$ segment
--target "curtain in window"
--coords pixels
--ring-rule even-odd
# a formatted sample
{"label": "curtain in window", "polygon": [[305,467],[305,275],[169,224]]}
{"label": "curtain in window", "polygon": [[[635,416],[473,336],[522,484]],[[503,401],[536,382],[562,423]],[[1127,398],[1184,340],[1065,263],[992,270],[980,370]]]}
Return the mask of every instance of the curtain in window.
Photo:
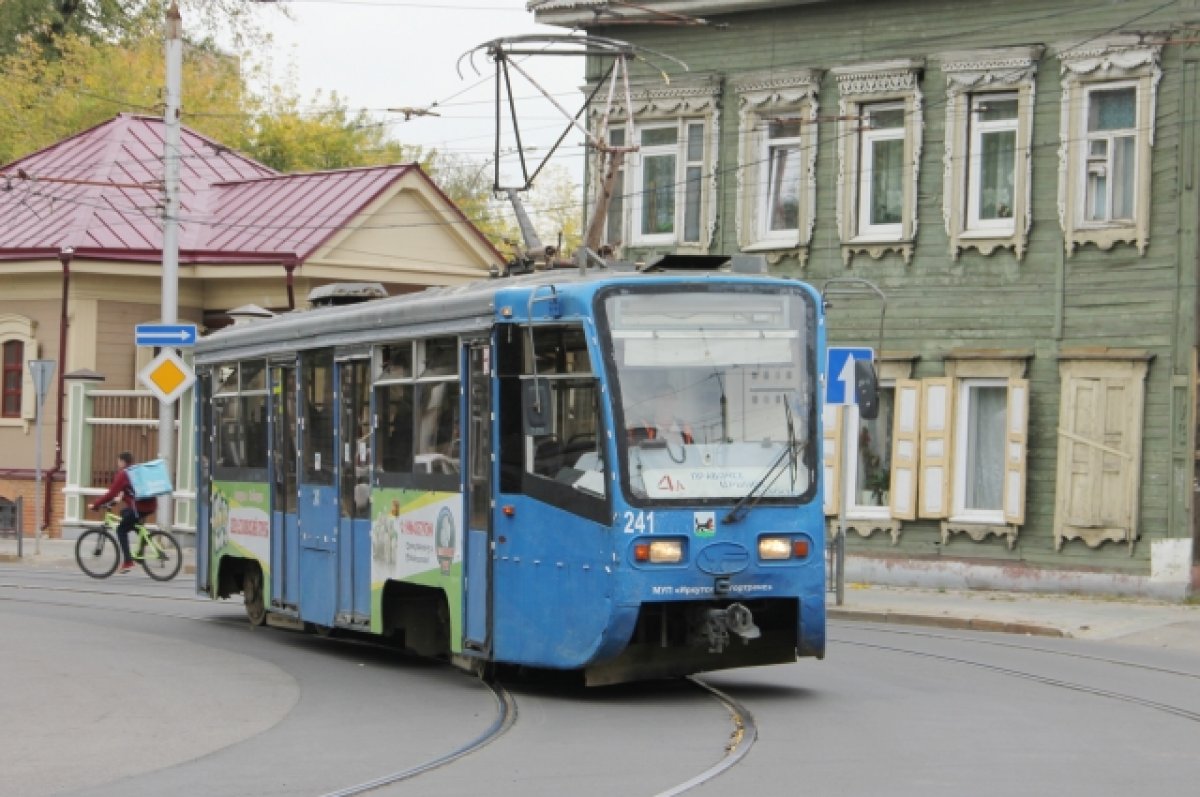
{"label": "curtain in window", "polygon": [[1009,130],[986,133],[981,136],[979,200],[979,219],[1012,219],[1014,202],[1014,187],[1016,131]]}
{"label": "curtain in window", "polygon": [[872,150],[871,175],[871,206],[870,221],[871,225],[884,224],[899,224],[902,220],[903,198],[903,161],[904,143],[903,139],[875,141]]}
{"label": "curtain in window", "polygon": [[771,146],[769,173],[769,229],[773,231],[795,229],[799,228],[800,149],[797,145]]}
{"label": "curtain in window", "polygon": [[1007,388],[1002,386],[971,388],[968,407],[966,493],[963,507],[970,510],[997,510],[1002,509],[1004,454],[1007,401]]}
{"label": "curtain in window", "polygon": [[676,157],[672,155],[644,156],[641,229],[644,234],[668,234],[674,231]]}

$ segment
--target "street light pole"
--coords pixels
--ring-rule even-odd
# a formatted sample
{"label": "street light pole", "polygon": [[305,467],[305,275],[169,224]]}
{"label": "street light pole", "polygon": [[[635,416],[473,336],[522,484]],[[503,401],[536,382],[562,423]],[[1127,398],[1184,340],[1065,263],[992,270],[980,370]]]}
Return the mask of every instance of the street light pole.
{"label": "street light pole", "polygon": [[[178,221],[180,209],[180,173],[181,141],[180,122],[182,55],[182,20],[177,4],[172,2],[166,17],[166,100],[164,114],[164,154],[163,158],[165,198],[163,228],[161,324],[176,324],[178,311]],[[160,401],[159,424],[159,457],[165,461],[169,473],[174,474],[175,410],[173,402]],[[160,498],[159,525],[170,531],[173,522],[172,494],[168,494]]]}
{"label": "street light pole", "polygon": [[43,529],[39,511],[42,504],[42,430],[42,407],[52,379],[56,364],[54,360],[30,360],[28,364],[34,385],[36,406],[35,417],[35,498],[34,502],[35,512],[35,554],[41,554],[40,543]]}

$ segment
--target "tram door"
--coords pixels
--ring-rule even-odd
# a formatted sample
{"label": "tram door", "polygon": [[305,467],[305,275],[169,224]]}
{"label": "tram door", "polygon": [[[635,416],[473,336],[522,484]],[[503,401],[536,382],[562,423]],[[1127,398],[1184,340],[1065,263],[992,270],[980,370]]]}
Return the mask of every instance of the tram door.
{"label": "tram door", "polygon": [[272,364],[270,371],[272,446],[271,467],[271,526],[271,582],[270,586],[271,606],[281,608],[296,608],[299,573],[299,539],[297,508],[297,490],[296,377],[294,363],[284,364]]}
{"label": "tram door", "polygon": [[369,621],[370,581],[370,538],[372,429],[370,401],[370,361],[366,352],[338,356],[339,434],[340,460],[339,464],[338,591],[337,619],[339,623],[366,625]]}
{"label": "tram door", "polygon": [[298,475],[299,479],[298,496],[299,564],[298,599],[301,619],[322,626],[333,627],[336,610],[337,565],[336,554],[338,512],[336,472],[334,359],[332,348],[301,353],[298,387],[301,426]]}
{"label": "tram door", "polygon": [[491,574],[492,497],[493,489],[491,355],[490,344],[485,341],[467,344],[468,374],[466,389],[468,418],[465,455],[463,461],[467,463],[466,504],[467,529],[464,552],[464,568],[465,648],[487,654],[491,645],[491,622],[490,618]]}
{"label": "tram door", "polygon": [[195,449],[199,454],[199,477],[197,485],[197,537],[196,586],[199,591],[208,592],[210,588],[211,540],[210,528],[213,430],[212,421],[212,380],[210,372],[205,371],[197,375],[196,393],[198,408],[197,438]]}

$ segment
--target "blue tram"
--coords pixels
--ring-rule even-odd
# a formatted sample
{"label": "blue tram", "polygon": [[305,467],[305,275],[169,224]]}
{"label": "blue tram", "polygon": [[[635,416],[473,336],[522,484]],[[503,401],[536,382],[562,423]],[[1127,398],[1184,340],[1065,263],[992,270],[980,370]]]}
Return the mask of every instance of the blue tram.
{"label": "blue tram", "polygon": [[592,685],[824,656],[825,632],[822,497],[818,421],[825,332],[820,297],[798,281],[723,272],[652,273],[606,270],[540,272],[342,306],[300,311],[217,331],[196,346],[199,490],[197,589],[217,599],[241,592],[251,621],[277,620],[318,629],[347,628],[388,636],[421,655],[442,656],[477,672],[493,663],[581,671]]}

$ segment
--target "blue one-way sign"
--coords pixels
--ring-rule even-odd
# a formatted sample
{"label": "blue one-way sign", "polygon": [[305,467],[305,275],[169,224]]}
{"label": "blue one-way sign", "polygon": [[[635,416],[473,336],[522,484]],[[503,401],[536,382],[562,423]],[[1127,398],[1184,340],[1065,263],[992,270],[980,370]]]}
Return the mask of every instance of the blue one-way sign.
{"label": "blue one-way sign", "polygon": [[197,325],[189,323],[181,324],[139,324],[135,326],[135,345],[145,347],[163,346],[178,347],[189,347],[194,346],[197,340]]}
{"label": "blue one-way sign", "polygon": [[825,404],[856,404],[855,385],[855,360],[869,362],[873,361],[873,348],[830,347],[827,352]]}

